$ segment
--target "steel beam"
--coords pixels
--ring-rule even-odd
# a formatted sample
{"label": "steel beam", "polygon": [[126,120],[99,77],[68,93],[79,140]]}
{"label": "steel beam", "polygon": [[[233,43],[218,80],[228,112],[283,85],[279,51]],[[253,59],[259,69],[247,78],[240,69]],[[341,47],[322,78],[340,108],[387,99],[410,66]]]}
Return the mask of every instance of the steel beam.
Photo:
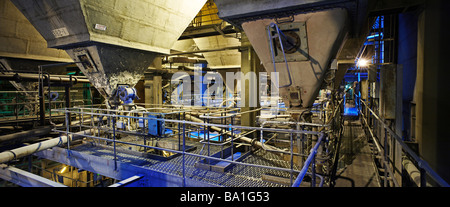
{"label": "steel beam", "polygon": [[11,166],[8,166],[3,164],[1,165],[0,166],[0,178],[10,182],[14,183],[23,187],[67,187],[67,186],[50,180],[40,176],[31,173]]}
{"label": "steel beam", "polygon": [[[256,74],[256,79],[258,78],[260,68],[257,66],[261,63],[255,51],[251,45],[246,35],[243,35],[241,45],[241,73],[242,71],[241,80],[241,99],[243,106],[241,109],[242,114],[241,121],[241,126],[255,126],[256,121],[256,117],[259,113],[255,111],[254,112],[244,113],[245,112],[253,110],[260,107],[259,89],[259,85],[257,80],[253,80],[251,74]],[[252,133],[249,137],[256,137],[256,133]],[[249,77],[247,84],[246,77]],[[256,106],[252,104],[253,100]],[[256,90],[252,90],[252,88],[256,88]],[[249,76],[246,75],[250,72]],[[242,98],[242,93],[244,95]],[[252,81],[254,85],[252,85]]]}

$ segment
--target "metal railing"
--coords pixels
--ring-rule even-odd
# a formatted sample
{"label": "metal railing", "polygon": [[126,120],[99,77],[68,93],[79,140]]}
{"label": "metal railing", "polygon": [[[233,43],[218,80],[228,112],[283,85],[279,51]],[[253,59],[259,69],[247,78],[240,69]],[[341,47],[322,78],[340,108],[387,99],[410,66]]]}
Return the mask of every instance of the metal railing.
{"label": "metal railing", "polygon": [[[40,116],[39,111],[40,104],[38,95],[39,91],[0,91],[0,93],[5,94],[16,94],[7,99],[2,99],[1,104],[0,123],[5,122],[16,122],[28,120],[39,120]],[[65,115],[62,113],[57,113],[54,109],[60,109],[65,108],[65,101],[61,100],[51,100],[46,96],[43,103],[46,105],[45,110],[46,115],[48,120],[53,115]],[[73,99],[71,102],[72,103],[84,104],[84,100],[78,100]],[[76,90],[72,90],[70,94],[79,92]],[[60,93],[65,91],[51,91]]]}
{"label": "metal railing", "polygon": [[[360,104],[358,109],[364,122],[363,126],[367,127],[376,148],[380,153],[385,171],[384,176],[384,183],[386,187],[388,184],[388,180],[392,180],[394,186],[398,187],[400,186],[394,175],[395,170],[400,171],[397,169],[392,169],[390,164],[394,165],[393,161],[390,159],[389,150],[393,145],[398,144],[401,146],[402,152],[412,158],[420,172],[420,187],[427,187],[427,174],[440,186],[445,187],[450,187],[450,185],[435,172],[429,165],[426,161],[421,158],[404,142],[402,138],[393,131],[378,114],[371,109],[366,102],[356,95],[355,94],[356,98],[363,104]],[[384,144],[379,140],[373,129],[369,125],[368,119],[369,117],[380,124],[384,131]],[[389,144],[388,139],[388,134],[394,142]],[[367,108],[368,112],[364,113]]]}
{"label": "metal railing", "polygon": [[218,11],[217,7],[213,1],[208,1],[191,22],[188,27],[199,27],[207,25],[221,24],[224,21],[218,17]]}
{"label": "metal railing", "polygon": [[[155,117],[149,116],[151,109],[142,109],[142,111],[137,110],[132,112],[107,109],[91,108],[70,108],[56,110],[66,114],[66,118],[73,117],[72,114],[82,117],[91,117],[91,120],[96,120],[100,118],[107,122],[98,122],[96,126],[92,121],[91,125],[83,125],[81,121],[78,126],[67,126],[63,129],[55,129],[54,131],[70,135],[77,133],[71,128],[78,127],[82,130],[87,128],[96,130],[96,133],[89,135],[83,135],[87,138],[112,145],[114,164],[116,170],[119,159],[118,152],[118,144],[140,147],[145,149],[144,151],[153,149],[182,155],[181,171],[180,173],[183,179],[183,186],[185,186],[186,180],[186,156],[192,156],[198,159],[203,159],[220,162],[224,162],[242,166],[253,167],[285,172],[289,173],[291,178],[290,185],[294,184],[294,174],[301,173],[301,179],[297,177],[301,181],[306,174],[312,176],[314,183],[312,186],[316,185],[315,180],[318,176],[321,180],[319,186],[322,186],[324,182],[323,176],[316,174],[313,166],[312,172],[308,172],[308,167],[312,162],[315,167],[315,160],[319,145],[324,145],[326,137],[324,132],[287,129],[260,127],[239,126],[228,123],[221,124],[204,122],[200,123],[196,121],[187,121],[186,117],[194,111],[188,110],[165,108],[166,113],[158,112],[154,112],[169,116]],[[244,136],[249,132],[271,132],[288,134],[291,139],[290,151],[286,151],[291,154],[290,161],[290,168],[250,163],[239,161],[233,158],[229,159],[225,159],[225,157],[215,157],[186,151],[187,147],[186,143],[190,133],[199,128],[203,128],[209,132],[211,128],[222,129],[222,135],[229,134],[228,138],[223,139],[223,144],[229,144],[232,149],[237,145],[242,145],[253,146],[252,144],[239,142],[239,138]],[[292,136],[309,135],[318,136],[319,138],[307,160],[307,164],[302,171],[294,169],[293,160],[293,143]],[[148,123],[155,122],[163,122],[167,127],[172,127],[173,131],[169,136],[178,137],[178,148],[170,148],[158,146],[152,146],[145,143],[151,138],[145,128],[148,128]],[[118,140],[117,136],[122,133],[136,135],[145,138],[136,142]],[[129,125],[136,127],[122,128],[117,128],[117,121],[126,119],[129,120]],[[202,144],[211,144],[211,137],[207,136],[206,141]],[[70,139],[67,143],[67,150],[71,149]],[[206,115],[202,118],[213,118]],[[232,133],[244,130],[247,132]],[[141,120],[141,126],[138,125]],[[258,140],[255,137],[254,141]]]}

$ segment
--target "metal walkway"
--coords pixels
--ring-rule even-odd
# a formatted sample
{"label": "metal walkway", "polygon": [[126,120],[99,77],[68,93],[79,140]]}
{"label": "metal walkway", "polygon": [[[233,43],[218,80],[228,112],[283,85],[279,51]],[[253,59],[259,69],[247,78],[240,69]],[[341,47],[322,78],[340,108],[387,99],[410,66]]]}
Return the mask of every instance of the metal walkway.
{"label": "metal walkway", "polygon": [[[195,164],[200,158],[192,156],[186,155],[185,159],[186,165],[186,177],[192,179],[205,182],[227,187],[286,187],[290,186],[289,184],[269,182],[262,179],[262,175],[270,175],[290,180],[290,173],[286,172],[269,169],[247,166],[239,165],[235,165],[229,170],[224,173],[220,173],[196,168]],[[126,153],[117,152],[117,157],[119,162],[135,165],[168,174],[182,176],[183,164],[182,156],[178,156],[168,160],[164,161],[133,155]],[[272,153],[261,150],[256,150],[244,159],[242,162],[247,163],[286,168],[290,167],[289,161],[280,160],[279,156]],[[112,150],[101,147],[93,146],[89,144],[85,144],[72,148],[72,150],[83,153],[113,160],[115,155]],[[203,144],[196,142],[188,142],[187,145],[192,145],[198,147],[191,153],[199,154]],[[210,153],[212,154],[220,151],[220,147],[210,145]],[[293,170],[301,170],[295,166]],[[297,174],[293,174],[294,181]],[[202,154],[205,155],[205,149]]]}
{"label": "metal walkway", "polygon": [[349,120],[344,122],[344,131],[340,151],[339,170],[338,168],[336,183],[335,187],[379,187],[378,176],[375,170],[372,152],[367,138],[359,120]]}

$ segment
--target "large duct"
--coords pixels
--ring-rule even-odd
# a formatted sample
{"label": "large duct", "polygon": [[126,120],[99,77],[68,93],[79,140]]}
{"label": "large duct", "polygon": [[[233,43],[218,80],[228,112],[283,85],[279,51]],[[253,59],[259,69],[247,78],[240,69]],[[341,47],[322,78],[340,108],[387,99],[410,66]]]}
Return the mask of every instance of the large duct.
{"label": "large duct", "polygon": [[[253,1],[245,0],[216,0],[215,2],[218,8],[220,17],[243,29],[267,72],[279,72],[278,80],[280,88],[279,93],[288,107],[311,107],[321,88],[324,78],[329,70],[332,60],[336,58],[346,39],[347,34],[355,29],[348,26],[359,22],[356,18],[358,12],[353,5],[359,1],[350,1],[346,2],[333,0],[290,0],[262,1],[257,4],[252,4]],[[268,27],[274,24],[277,25],[283,36],[283,46],[286,56],[286,62],[278,38],[270,38],[279,35],[275,27]]]}
{"label": "large duct", "polygon": [[117,85],[124,84],[133,87],[140,79],[157,54],[170,54],[170,49],[207,0],[168,0],[162,1],[140,0],[119,1],[103,0],[92,1],[88,0],[35,0],[31,1],[25,0],[11,0],[15,5],[47,41],[49,47],[53,48],[64,49],[102,95],[108,99],[114,95]]}

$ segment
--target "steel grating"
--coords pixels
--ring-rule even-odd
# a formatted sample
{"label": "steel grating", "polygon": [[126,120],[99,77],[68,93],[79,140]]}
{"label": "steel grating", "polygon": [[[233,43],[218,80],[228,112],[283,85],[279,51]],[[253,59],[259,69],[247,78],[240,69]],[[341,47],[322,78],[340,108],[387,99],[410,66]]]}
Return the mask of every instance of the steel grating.
{"label": "steel grating", "polygon": [[[227,187],[288,187],[284,184],[277,183],[261,180],[262,175],[267,174],[286,178],[290,178],[290,172],[240,165],[234,165],[231,169],[224,173],[215,172],[194,167],[195,163],[202,158],[189,155],[185,155],[185,161],[186,165],[185,169],[186,177],[196,180],[215,184]],[[166,161],[157,160],[119,152],[115,153],[120,162],[136,165],[167,174],[182,176],[183,170],[183,156],[178,156]],[[245,163],[285,168],[290,168],[289,161],[280,160],[280,157],[272,153],[261,150],[257,150],[241,161]],[[115,155],[112,150],[88,144],[84,144],[74,148],[71,150],[113,160]],[[192,145],[198,147],[190,153],[199,154],[202,149],[202,144],[198,142],[187,141],[187,145]],[[222,147],[210,145],[210,154],[219,153]],[[172,138],[168,138],[163,141],[168,141],[177,142],[177,139]],[[202,151],[202,155],[206,155],[207,149],[206,145]],[[296,165],[293,170],[300,170]],[[293,173],[293,180],[297,174]],[[133,139],[137,141],[139,139]],[[121,147],[119,144],[117,147]]]}

